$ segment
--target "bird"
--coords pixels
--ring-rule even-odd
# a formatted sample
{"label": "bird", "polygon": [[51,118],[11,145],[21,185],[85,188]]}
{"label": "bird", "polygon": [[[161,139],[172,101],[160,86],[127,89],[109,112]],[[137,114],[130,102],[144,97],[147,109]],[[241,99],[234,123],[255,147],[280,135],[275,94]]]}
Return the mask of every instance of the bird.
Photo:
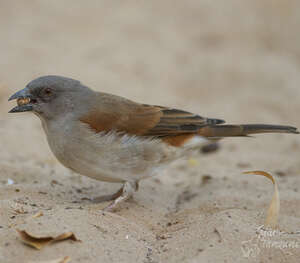
{"label": "bird", "polygon": [[40,118],[49,145],[51,150],[61,164],[79,174],[101,181],[116,183],[122,183],[122,188],[112,195],[104,196],[103,200],[112,202],[104,209],[108,211],[113,210],[126,200],[130,198],[138,188],[140,181],[158,174],[160,170],[172,162],[183,157],[190,152],[200,147],[205,142],[216,141],[228,137],[245,137],[261,133],[284,133],[299,134],[297,127],[279,125],[259,124],[224,124],[225,120],[214,118],[208,118],[182,110],[174,108],[138,103],[122,97],[102,92],[97,92],[74,79],[56,75],[40,76],[28,83],[26,87],[12,95],[9,100],[17,100],[17,104],[9,113],[32,112]]}

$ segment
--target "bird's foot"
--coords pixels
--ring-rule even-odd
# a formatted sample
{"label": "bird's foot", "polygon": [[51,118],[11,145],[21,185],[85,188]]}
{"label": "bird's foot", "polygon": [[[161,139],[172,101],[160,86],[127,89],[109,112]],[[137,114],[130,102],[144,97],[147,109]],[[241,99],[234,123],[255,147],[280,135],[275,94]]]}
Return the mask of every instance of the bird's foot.
{"label": "bird's foot", "polygon": [[123,185],[116,193],[108,195],[105,195],[93,198],[92,201],[94,203],[98,203],[114,200],[121,196],[123,192]]}
{"label": "bird's foot", "polygon": [[113,200],[114,201],[102,210],[106,211],[112,211],[119,205],[130,198],[131,196],[132,198],[133,193],[138,190],[138,183],[136,182],[125,182],[125,183],[122,189],[119,190],[116,194],[120,192],[119,196],[118,196]]}

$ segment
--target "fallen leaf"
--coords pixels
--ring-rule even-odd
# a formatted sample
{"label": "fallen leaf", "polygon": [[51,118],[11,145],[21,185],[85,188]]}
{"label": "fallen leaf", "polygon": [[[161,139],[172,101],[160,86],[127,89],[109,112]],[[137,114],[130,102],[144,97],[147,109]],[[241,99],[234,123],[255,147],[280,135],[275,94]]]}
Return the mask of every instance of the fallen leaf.
{"label": "fallen leaf", "polygon": [[29,233],[24,230],[20,230],[16,229],[19,234],[22,241],[26,244],[35,248],[39,250],[45,246],[51,243],[65,240],[70,239],[74,241],[81,241],[77,239],[73,232],[66,232],[55,237],[48,236],[44,237],[38,237],[33,235]]}
{"label": "fallen leaf", "polygon": [[79,241],[76,237],[73,232],[66,232],[62,234],[57,236],[58,237],[55,237],[53,241],[61,241],[65,240],[70,239],[74,241]]}
{"label": "fallen leaf", "polygon": [[261,175],[266,177],[271,180],[274,186],[274,193],[268,209],[267,216],[265,223],[266,226],[273,228],[273,229],[277,227],[278,219],[280,208],[280,201],[278,187],[276,182],[272,175],[269,174],[269,173],[262,171],[247,171],[249,172],[244,172],[244,174],[252,174]]}

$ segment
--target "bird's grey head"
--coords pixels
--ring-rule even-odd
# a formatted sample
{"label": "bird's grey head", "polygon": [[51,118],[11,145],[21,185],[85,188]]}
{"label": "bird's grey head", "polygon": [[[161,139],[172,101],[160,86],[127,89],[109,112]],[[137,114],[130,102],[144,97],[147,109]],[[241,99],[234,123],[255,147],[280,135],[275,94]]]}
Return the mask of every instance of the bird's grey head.
{"label": "bird's grey head", "polygon": [[83,103],[84,99],[93,91],[82,85],[79,81],[69,78],[51,75],[53,76],[43,76],[33,80],[23,89],[17,92],[8,99],[11,100],[17,99],[18,105],[9,112],[19,112],[32,111],[40,117],[44,119],[51,119],[66,113],[71,112],[76,108],[81,108],[76,104]]}

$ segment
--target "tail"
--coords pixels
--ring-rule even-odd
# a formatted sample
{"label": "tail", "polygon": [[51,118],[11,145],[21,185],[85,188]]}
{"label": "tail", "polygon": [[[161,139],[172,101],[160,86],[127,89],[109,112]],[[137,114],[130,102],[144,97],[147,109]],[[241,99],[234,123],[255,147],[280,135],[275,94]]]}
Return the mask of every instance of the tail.
{"label": "tail", "polygon": [[267,133],[286,133],[299,134],[297,128],[290,126],[275,125],[259,124],[243,124],[241,125],[211,125],[201,128],[198,132],[199,135],[206,137],[220,138],[224,137],[247,136],[252,134]]}

